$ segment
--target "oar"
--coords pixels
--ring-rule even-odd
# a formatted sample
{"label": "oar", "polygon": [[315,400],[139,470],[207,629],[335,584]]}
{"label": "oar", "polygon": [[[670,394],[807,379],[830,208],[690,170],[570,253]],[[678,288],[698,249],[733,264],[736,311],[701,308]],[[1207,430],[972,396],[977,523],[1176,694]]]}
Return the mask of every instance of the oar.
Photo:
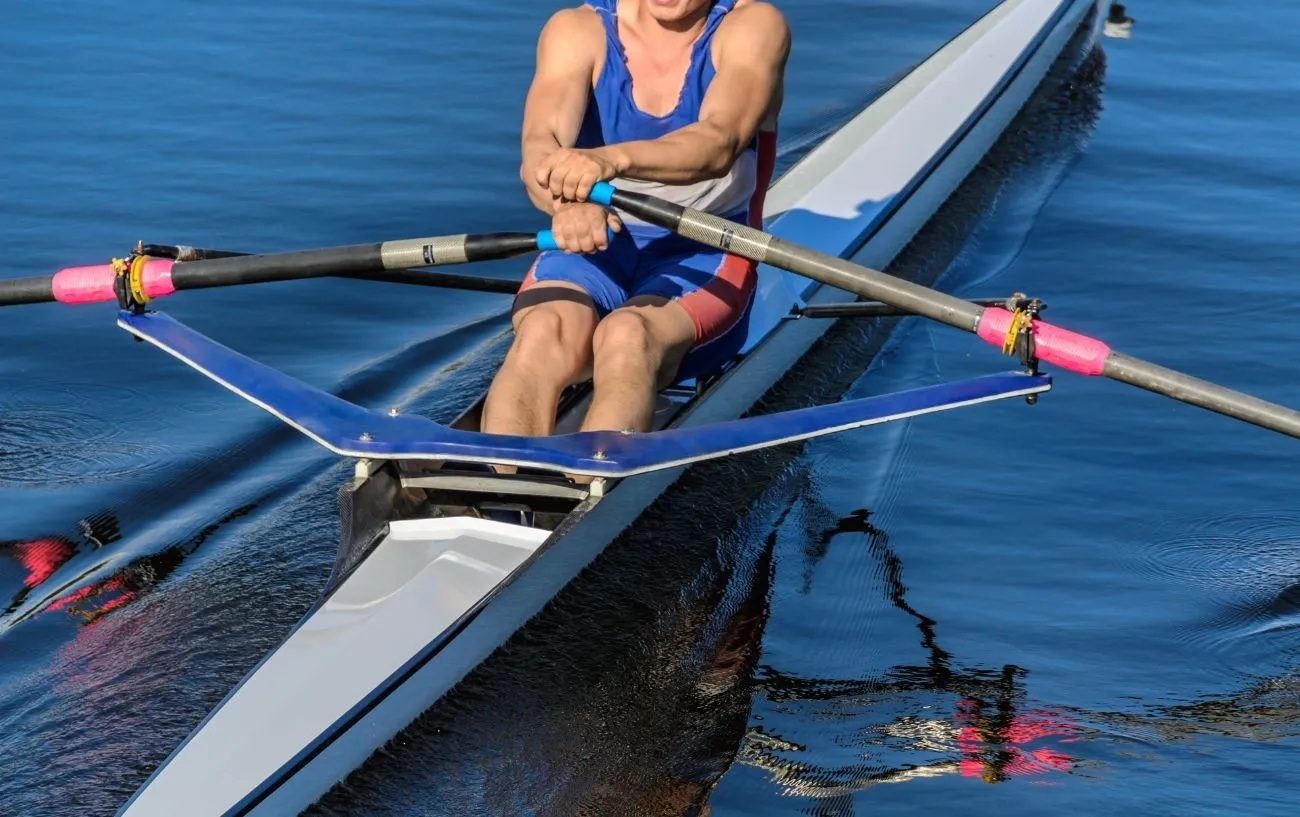
{"label": "oar", "polygon": [[518,289],[518,282],[430,273],[401,273],[412,269],[505,258],[530,252],[557,248],[550,230],[537,233],[495,233],[421,238],[284,253],[253,255],[161,245],[141,246],[164,254],[176,250],[173,258],[161,258],[139,253],[124,262],[66,268],[51,275],[0,280],[0,306],[57,301],[72,304],[117,300],[114,282],[121,275],[137,304],[183,290],[327,277],[365,278],[512,293]]}
{"label": "oar", "polygon": [[[906,316],[912,313],[878,301],[858,301],[852,302],[797,306],[792,309],[791,317],[806,318],[850,318]],[[971,299],[972,303],[983,306],[1000,305],[1006,304],[1008,299],[1004,298],[983,298]]]}
{"label": "oar", "polygon": [[[465,275],[434,271],[429,269],[385,269],[360,272],[339,273],[329,277],[335,277],[384,283],[392,283],[504,294],[515,294],[520,284],[516,281],[479,275]],[[254,254],[240,251],[218,250],[179,245],[144,244],[137,248],[137,254],[186,262],[217,258],[244,257]],[[547,235],[539,235],[539,249],[551,249],[553,242]]]}
{"label": "oar", "polygon": [[590,200],[620,209],[643,220],[721,250],[799,274],[816,281],[970,332],[1007,352],[1014,347],[1022,329],[1031,336],[1033,357],[1083,375],[1100,375],[1300,439],[1300,412],[1109,349],[1104,342],[1034,319],[1032,314],[972,303],[706,213],[684,207],[644,194],[622,191],[602,182],[591,188]]}

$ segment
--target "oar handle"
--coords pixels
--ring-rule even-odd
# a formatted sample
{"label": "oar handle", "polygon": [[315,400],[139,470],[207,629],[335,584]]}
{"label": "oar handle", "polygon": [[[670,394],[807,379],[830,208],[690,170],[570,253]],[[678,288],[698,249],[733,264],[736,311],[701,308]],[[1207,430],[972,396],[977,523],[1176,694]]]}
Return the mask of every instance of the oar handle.
{"label": "oar handle", "polygon": [[619,192],[613,185],[607,182],[602,181],[594,184],[591,189],[588,197],[590,201],[608,207],[615,206],[613,202],[615,194]]}
{"label": "oar handle", "polygon": [[[558,244],[551,230],[545,230],[538,233],[537,238],[537,249],[540,251],[553,251],[559,249]],[[606,230],[607,243],[612,244],[615,238],[615,234],[612,228],[607,227]]]}
{"label": "oar handle", "polygon": [[558,244],[552,230],[544,230],[537,233],[536,244],[536,249],[540,251],[553,251],[558,249]]}

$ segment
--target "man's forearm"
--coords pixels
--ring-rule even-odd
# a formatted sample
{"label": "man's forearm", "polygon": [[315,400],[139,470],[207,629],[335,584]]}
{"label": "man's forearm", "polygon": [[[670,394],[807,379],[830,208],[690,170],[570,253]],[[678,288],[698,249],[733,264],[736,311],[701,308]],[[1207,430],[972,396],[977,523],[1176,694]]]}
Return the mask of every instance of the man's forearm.
{"label": "man's forearm", "polygon": [[537,184],[535,176],[537,169],[546,158],[560,148],[560,144],[553,134],[549,133],[528,136],[523,139],[520,178],[531,201],[537,209],[549,216],[555,213],[555,200],[548,189]]}
{"label": "man's forearm", "polygon": [[712,125],[702,122],[690,125],[654,140],[634,141],[599,148],[611,157],[620,177],[638,180],[683,185],[720,177],[727,173],[742,150],[735,137]]}

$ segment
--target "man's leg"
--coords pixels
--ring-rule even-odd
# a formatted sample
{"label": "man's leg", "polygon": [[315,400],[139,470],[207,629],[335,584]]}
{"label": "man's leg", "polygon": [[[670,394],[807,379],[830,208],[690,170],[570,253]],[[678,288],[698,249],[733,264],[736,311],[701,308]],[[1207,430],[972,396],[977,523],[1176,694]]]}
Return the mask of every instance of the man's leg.
{"label": "man's leg", "polygon": [[671,383],[683,358],[697,339],[691,316],[679,303],[659,296],[642,295],[632,298],[622,307],[613,311],[596,325],[593,340],[593,399],[583,424],[583,430],[631,430],[641,432],[650,430],[657,391]]}
{"label": "man's leg", "polygon": [[598,318],[592,299],[578,285],[561,281],[548,281],[535,284],[520,295],[513,321],[515,337],[504,361],[489,389],[483,411],[481,427],[484,432],[538,436],[551,434],[554,428],[559,397],[567,386],[585,379],[592,366],[592,339]]}
{"label": "man's leg", "polygon": [[583,429],[648,431],[652,423],[656,392],[677,380],[679,370],[690,369],[690,377],[713,371],[737,352],[743,343],[748,330],[748,314],[757,282],[756,264],[739,257],[701,249],[688,241],[670,238],[649,244],[640,259],[634,293],[625,306],[610,313],[597,327],[594,338],[594,396]]}

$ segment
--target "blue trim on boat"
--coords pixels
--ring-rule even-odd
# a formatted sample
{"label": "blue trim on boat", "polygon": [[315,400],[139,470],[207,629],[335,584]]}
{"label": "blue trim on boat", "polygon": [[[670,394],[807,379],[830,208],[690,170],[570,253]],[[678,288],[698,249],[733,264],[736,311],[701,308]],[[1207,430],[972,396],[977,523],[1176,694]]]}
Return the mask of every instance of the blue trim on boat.
{"label": "blue trim on boat", "polygon": [[229,349],[161,312],[138,314],[122,312],[119,322],[125,329],[183,361],[340,455],[381,459],[431,459],[508,464],[611,477],[624,477],[903,418],[1050,390],[1050,376],[1008,372],[888,394],[688,428],[677,427],[643,434],[591,431],[541,437],[492,434],[454,429],[417,415],[385,415],[348,402]]}

